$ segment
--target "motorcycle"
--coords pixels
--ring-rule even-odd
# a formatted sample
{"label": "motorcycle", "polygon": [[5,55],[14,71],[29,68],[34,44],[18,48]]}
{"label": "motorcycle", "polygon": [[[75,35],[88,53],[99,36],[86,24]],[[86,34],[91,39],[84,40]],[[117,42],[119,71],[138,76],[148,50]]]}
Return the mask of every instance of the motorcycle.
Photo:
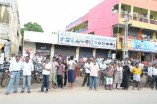
{"label": "motorcycle", "polygon": [[41,83],[43,78],[42,73],[42,64],[37,63],[37,64],[34,65],[34,72],[33,70],[32,75],[33,78],[32,78],[34,82],[35,79],[37,83]]}

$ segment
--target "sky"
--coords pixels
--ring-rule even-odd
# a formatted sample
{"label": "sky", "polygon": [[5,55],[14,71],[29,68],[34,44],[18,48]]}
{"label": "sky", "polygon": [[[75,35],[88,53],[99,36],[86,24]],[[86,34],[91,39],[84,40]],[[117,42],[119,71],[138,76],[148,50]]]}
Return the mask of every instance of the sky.
{"label": "sky", "polygon": [[65,30],[65,27],[72,22],[77,19],[86,14],[90,9],[98,4],[104,0],[18,0],[18,6],[20,18],[20,23],[22,28],[24,24],[28,22],[36,22],[42,26],[44,31],[44,32],[49,33],[60,30]]}

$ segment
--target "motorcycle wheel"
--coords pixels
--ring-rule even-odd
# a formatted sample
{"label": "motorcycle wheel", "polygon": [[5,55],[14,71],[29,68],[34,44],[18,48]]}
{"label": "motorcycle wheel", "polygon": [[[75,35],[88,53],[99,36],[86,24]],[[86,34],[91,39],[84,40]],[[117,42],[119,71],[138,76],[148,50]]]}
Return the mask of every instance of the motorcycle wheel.
{"label": "motorcycle wheel", "polygon": [[42,74],[38,74],[36,77],[37,83],[41,83],[43,78]]}
{"label": "motorcycle wheel", "polygon": [[6,75],[3,75],[1,82],[1,86],[4,87],[6,87],[8,84],[10,80],[10,76]]}

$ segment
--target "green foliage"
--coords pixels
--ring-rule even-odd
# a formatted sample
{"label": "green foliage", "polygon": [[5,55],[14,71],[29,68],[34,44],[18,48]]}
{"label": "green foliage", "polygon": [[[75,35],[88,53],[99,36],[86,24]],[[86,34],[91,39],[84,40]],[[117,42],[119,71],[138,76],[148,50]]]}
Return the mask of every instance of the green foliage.
{"label": "green foliage", "polygon": [[21,33],[23,37],[24,31],[33,31],[40,32],[44,32],[42,27],[40,26],[42,25],[37,24],[39,23],[33,22],[35,23],[29,22],[25,24],[24,23],[24,28],[21,29]]}

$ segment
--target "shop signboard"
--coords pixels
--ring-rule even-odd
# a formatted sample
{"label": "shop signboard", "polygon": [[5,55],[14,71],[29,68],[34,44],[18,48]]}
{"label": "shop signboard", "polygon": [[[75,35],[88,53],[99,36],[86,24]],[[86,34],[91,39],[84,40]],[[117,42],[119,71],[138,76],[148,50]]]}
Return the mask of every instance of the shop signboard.
{"label": "shop signboard", "polygon": [[116,38],[111,37],[107,37],[94,35],[84,34],[69,32],[59,32],[58,35],[59,33],[59,37],[58,44],[65,45],[77,46],[82,47],[100,48],[103,49],[111,49],[116,50]]}
{"label": "shop signboard", "polygon": [[135,51],[146,52],[157,52],[157,43],[156,42],[152,42],[140,40],[133,40],[133,49],[131,49]]}
{"label": "shop signboard", "polygon": [[42,43],[53,44],[57,44],[58,40],[58,34],[56,33],[52,34],[48,34],[40,32],[26,31],[24,33],[24,41],[29,42]]}
{"label": "shop signboard", "polygon": [[36,52],[38,53],[47,54],[45,55],[50,55],[51,51],[51,47],[52,45],[51,44],[37,43],[36,44]]}

